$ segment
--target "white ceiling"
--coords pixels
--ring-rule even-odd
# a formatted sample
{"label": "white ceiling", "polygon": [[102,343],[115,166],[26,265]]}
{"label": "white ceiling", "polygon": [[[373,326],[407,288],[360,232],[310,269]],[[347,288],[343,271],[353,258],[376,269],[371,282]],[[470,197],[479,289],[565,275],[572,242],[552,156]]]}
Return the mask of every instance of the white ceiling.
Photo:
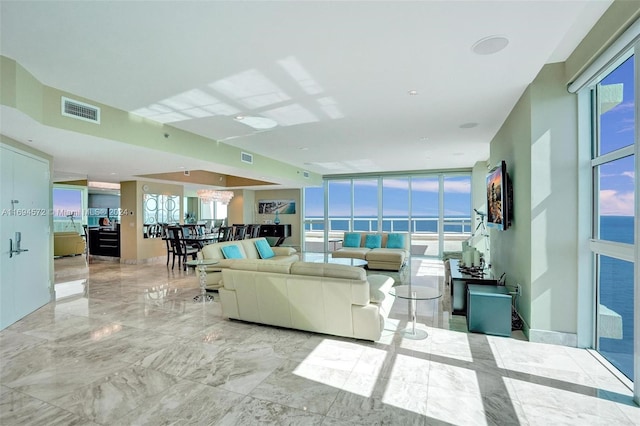
{"label": "white ceiling", "polygon": [[[611,0],[531,1],[382,1],[364,2],[132,1],[126,2],[0,1],[0,53],[17,61],[43,83],[126,111],[142,113],[165,111],[154,117],[173,126],[321,174],[374,172],[472,167],[476,161],[488,159],[490,142],[523,91],[546,63],[564,61],[610,4]],[[109,181],[124,180],[138,174],[176,171],[180,167],[233,174],[227,166],[171,156],[111,141],[88,143],[88,137],[42,126],[19,113],[2,107],[1,133],[53,154],[56,173]],[[493,55],[478,55],[470,49],[478,40],[497,34],[510,39],[507,48]],[[259,132],[233,118],[238,115],[273,118],[279,125]],[[464,123],[478,123],[474,128],[460,128]]]}

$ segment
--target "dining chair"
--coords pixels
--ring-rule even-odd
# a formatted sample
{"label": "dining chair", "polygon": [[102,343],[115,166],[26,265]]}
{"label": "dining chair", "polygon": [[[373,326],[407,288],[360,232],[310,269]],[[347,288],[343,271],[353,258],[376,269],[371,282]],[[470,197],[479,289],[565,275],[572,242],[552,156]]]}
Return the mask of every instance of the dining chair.
{"label": "dining chair", "polygon": [[252,225],[248,225],[247,233],[245,238],[249,238],[253,239],[254,238],[258,238],[260,235],[260,225],[258,224],[250,224]]}
{"label": "dining chair", "polygon": [[219,227],[218,236],[218,242],[223,242],[232,240],[233,234],[233,228],[231,227]]}
{"label": "dining chair", "polygon": [[186,265],[187,257],[190,256],[195,260],[198,252],[198,248],[191,247],[184,242],[183,237],[183,229],[179,227],[171,227],[169,230],[171,246],[173,251],[173,255],[172,268],[173,269],[175,265],[175,260],[177,256],[180,268],[181,264],[184,270],[186,270]]}
{"label": "dining chair", "polygon": [[239,224],[233,226],[233,240],[240,240],[244,239],[247,231],[247,225]]}

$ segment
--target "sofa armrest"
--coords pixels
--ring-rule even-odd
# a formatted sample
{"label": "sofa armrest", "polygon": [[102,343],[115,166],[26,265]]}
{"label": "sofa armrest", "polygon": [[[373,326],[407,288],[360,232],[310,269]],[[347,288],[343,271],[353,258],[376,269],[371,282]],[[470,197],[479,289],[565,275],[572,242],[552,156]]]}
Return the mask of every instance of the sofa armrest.
{"label": "sofa armrest", "polygon": [[296,249],[292,247],[287,247],[277,246],[275,247],[271,247],[273,251],[276,256],[289,256],[297,253]]}

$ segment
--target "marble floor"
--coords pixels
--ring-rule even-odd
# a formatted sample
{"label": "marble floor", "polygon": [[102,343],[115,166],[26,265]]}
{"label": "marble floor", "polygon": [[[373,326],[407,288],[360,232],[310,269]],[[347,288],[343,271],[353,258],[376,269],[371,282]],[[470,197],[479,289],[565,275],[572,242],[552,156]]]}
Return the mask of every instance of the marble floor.
{"label": "marble floor", "polygon": [[[428,332],[426,340],[407,340],[398,330],[407,326],[407,302],[397,299],[380,342],[367,342],[226,320],[222,319],[219,302],[195,303],[193,298],[199,291],[195,272],[166,268],[164,263],[141,265],[97,262],[86,265],[82,256],[55,259],[57,299],[0,332],[0,425],[134,425],[185,424],[204,425],[305,424],[328,425],[640,425],[640,408],[633,404],[631,391],[586,350],[526,342],[519,331],[509,338],[466,333],[463,318],[448,315],[448,298],[418,304],[418,327]],[[396,279],[443,288],[442,262],[415,258]]]}

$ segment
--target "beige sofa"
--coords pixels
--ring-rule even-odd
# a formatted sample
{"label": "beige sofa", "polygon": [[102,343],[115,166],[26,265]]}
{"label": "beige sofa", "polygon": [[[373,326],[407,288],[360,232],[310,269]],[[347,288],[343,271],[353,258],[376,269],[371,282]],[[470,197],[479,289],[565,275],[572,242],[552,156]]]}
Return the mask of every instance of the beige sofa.
{"label": "beige sofa", "polygon": [[[409,258],[410,254],[410,237],[408,233],[392,233],[358,232],[354,233],[345,233],[345,237],[343,240],[343,247],[331,253],[333,258],[354,258],[366,260],[370,269],[391,270],[398,271],[405,265]],[[403,248],[391,248],[387,247],[390,234],[397,234],[403,236]],[[380,247],[374,248],[367,248],[367,235],[381,235],[381,241]],[[345,247],[344,245],[347,241],[347,234],[359,234],[360,238],[359,247]]]}
{"label": "beige sofa", "polygon": [[85,241],[83,237],[76,232],[54,232],[54,256],[66,256],[82,254],[85,252]]}
{"label": "beige sofa", "polygon": [[[234,245],[238,246],[243,259],[261,259],[255,244],[257,240],[265,240],[265,237],[257,238],[217,243],[205,245],[197,255],[199,259],[211,259],[218,260],[217,264],[207,267],[207,288],[212,289],[220,288],[222,276],[221,271],[238,259],[226,259],[222,251],[222,247]],[[290,247],[271,247],[275,256],[264,261],[270,262],[290,264],[299,260],[296,249]]]}
{"label": "beige sofa", "polygon": [[219,290],[223,317],[240,320],[339,336],[375,341],[380,339],[386,319],[393,303],[393,297],[388,294],[394,282],[392,278],[380,275],[367,276],[365,269],[343,265],[305,262],[283,263],[260,260],[239,260],[233,262],[221,272],[223,285]]}

